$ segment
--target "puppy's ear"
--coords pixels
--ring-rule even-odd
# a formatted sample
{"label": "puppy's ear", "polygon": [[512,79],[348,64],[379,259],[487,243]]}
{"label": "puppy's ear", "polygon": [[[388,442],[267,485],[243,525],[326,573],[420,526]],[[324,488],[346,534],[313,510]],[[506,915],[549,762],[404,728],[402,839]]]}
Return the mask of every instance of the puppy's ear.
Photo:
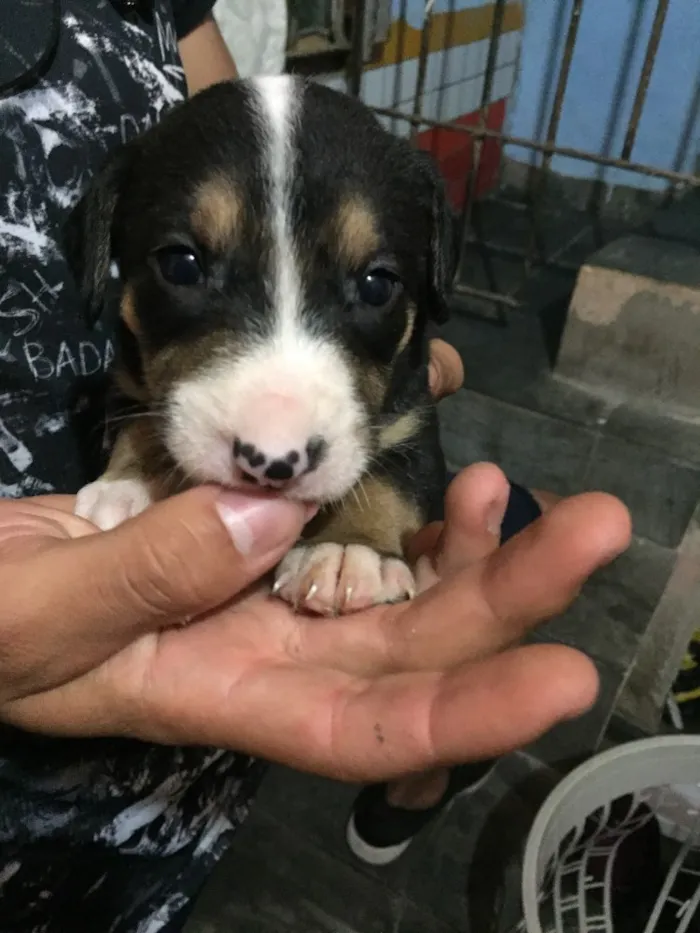
{"label": "puppy's ear", "polygon": [[444,182],[433,158],[427,153],[417,149],[416,154],[424,175],[427,179],[432,198],[432,227],[426,265],[428,279],[427,286],[429,317],[437,323],[445,323],[449,317],[448,300],[458,261],[457,217],[448,202]]}
{"label": "puppy's ear", "polygon": [[123,147],[110,157],[71,212],[63,230],[63,244],[67,261],[79,289],[88,326],[93,326],[102,311],[111,263],[114,257],[113,240],[113,226],[124,181],[124,177],[131,153],[128,147]]}

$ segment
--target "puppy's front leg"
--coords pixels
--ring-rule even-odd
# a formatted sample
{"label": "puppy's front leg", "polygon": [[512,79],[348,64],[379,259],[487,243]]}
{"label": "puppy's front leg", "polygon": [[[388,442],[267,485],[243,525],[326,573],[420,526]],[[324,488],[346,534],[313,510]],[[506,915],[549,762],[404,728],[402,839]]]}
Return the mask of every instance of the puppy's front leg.
{"label": "puppy's front leg", "polygon": [[83,487],[78,493],[74,511],[76,515],[87,519],[103,530],[108,530],[143,511],[157,498],[158,483],[144,472],[144,446],[152,446],[152,442],[144,425],[136,421],[123,430],[117,440],[106,471],[99,479]]}
{"label": "puppy's front leg", "polygon": [[291,550],[276,569],[274,592],[296,607],[321,614],[347,613],[382,603],[398,602],[413,596],[415,591],[414,577],[403,556],[406,542],[423,524],[418,508],[386,480],[369,476],[335,508],[319,515],[307,528],[305,539]]}

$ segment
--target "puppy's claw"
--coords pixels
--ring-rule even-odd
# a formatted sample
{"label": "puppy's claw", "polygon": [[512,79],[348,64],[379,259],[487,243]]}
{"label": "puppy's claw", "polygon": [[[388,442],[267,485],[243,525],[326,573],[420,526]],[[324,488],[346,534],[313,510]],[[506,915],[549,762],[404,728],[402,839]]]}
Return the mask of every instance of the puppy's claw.
{"label": "puppy's claw", "polygon": [[289,574],[285,574],[278,578],[274,583],[271,590],[272,595],[278,595],[281,589],[289,582],[290,576]]}
{"label": "puppy's claw", "polygon": [[324,616],[331,617],[361,610],[382,603],[402,602],[415,596],[415,586],[410,568],[400,558],[386,557],[364,545],[343,545],[327,542],[315,545],[299,545],[288,554],[278,568],[278,582],[274,590],[296,610],[300,608]]}
{"label": "puppy's claw", "polygon": [[353,589],[352,585],[347,585],[345,589],[344,597],[342,605],[342,609],[344,610],[346,606],[350,603],[353,593]]}

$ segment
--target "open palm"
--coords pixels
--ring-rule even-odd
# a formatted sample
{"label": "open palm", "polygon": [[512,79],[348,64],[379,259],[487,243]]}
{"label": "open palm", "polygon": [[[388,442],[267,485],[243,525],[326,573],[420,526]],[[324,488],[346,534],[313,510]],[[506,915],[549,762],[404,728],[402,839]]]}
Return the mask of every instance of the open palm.
{"label": "open palm", "polygon": [[415,547],[424,554],[420,566],[424,592],[409,604],[381,607],[331,620],[296,614],[262,585],[189,625],[140,635],[100,664],[72,680],[6,704],[4,718],[20,726],[58,734],[120,734],[163,743],[215,745],[248,752],[306,770],[350,780],[373,780],[479,757],[488,757],[528,742],[561,719],[580,713],[594,700],[597,680],[593,666],[582,655],[558,645],[513,647],[531,627],[565,607],[589,574],[625,547],[629,537],[628,516],[620,504],[606,496],[592,494],[565,501],[542,520],[501,549],[487,527],[487,514],[495,498],[505,495],[505,480],[494,467],[476,467],[459,477],[449,494],[445,529],[428,529]]}

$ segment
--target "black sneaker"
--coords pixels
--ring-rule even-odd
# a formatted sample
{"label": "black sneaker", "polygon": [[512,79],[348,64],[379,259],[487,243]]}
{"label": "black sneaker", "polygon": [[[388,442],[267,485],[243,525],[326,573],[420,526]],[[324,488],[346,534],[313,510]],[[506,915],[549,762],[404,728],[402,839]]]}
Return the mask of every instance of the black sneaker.
{"label": "black sneaker", "polygon": [[398,858],[408,847],[416,835],[439,814],[449,808],[458,796],[475,792],[484,784],[494,769],[497,761],[489,761],[458,766],[451,769],[448,785],[441,799],[431,807],[423,809],[407,809],[390,805],[387,800],[387,783],[365,786],[356,799],[347,825],[346,836],[347,844],[355,856],[366,863],[374,865],[386,865]]}

